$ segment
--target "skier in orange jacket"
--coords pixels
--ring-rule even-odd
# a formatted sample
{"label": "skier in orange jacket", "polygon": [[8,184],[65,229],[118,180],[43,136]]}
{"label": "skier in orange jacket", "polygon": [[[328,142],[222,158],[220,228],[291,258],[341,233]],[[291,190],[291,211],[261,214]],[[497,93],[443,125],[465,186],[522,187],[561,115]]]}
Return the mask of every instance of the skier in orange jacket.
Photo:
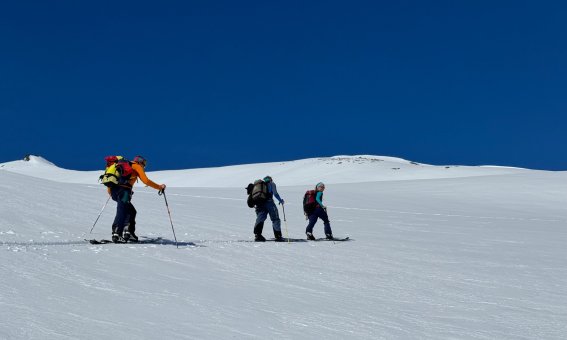
{"label": "skier in orange jacket", "polygon": [[[136,223],[135,218],[137,212],[131,202],[133,192],[132,187],[139,178],[144,184],[162,192],[166,188],[166,184],[157,184],[148,178],[144,170],[147,163],[146,159],[141,156],[136,156],[131,165],[133,172],[128,181],[128,184],[109,187],[108,191],[113,200],[117,202],[117,212],[112,227],[112,241],[116,243],[124,243],[130,241],[138,242],[138,238],[135,232],[135,227]],[[127,227],[126,231],[123,230]]]}

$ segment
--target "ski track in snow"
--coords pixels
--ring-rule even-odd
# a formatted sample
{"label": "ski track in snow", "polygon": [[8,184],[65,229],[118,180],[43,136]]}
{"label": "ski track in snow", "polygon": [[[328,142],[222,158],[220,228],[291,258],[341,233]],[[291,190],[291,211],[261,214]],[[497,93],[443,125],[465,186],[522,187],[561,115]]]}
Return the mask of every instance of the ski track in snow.
{"label": "ski track in snow", "polygon": [[[369,211],[385,213],[390,213],[410,215],[436,216],[447,217],[451,217],[483,219],[501,220],[522,221],[558,222],[567,222],[567,220],[532,218],[501,217],[479,216],[463,215],[453,214],[433,213],[402,211],[389,210],[369,208],[344,207],[340,206],[330,206],[329,204],[328,208],[335,209],[353,210],[364,211]],[[227,197],[203,196],[180,194],[172,194],[172,196],[211,199],[226,200],[241,201],[246,201],[246,199],[233,198]],[[293,206],[293,203],[287,203],[286,206]]]}

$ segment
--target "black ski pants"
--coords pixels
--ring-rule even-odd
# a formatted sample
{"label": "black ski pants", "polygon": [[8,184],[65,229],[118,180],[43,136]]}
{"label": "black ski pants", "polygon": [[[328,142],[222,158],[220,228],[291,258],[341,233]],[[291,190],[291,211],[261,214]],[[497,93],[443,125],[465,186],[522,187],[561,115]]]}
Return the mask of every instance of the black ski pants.
{"label": "black ski pants", "polygon": [[136,222],[135,219],[137,211],[134,207],[131,202],[132,195],[133,193],[131,188],[119,186],[114,186],[116,187],[111,188],[111,196],[113,200],[117,202],[117,206],[116,215],[112,227],[112,232],[117,234],[122,235],[123,232],[126,225],[128,225],[128,231],[134,234],[135,230],[135,226]]}

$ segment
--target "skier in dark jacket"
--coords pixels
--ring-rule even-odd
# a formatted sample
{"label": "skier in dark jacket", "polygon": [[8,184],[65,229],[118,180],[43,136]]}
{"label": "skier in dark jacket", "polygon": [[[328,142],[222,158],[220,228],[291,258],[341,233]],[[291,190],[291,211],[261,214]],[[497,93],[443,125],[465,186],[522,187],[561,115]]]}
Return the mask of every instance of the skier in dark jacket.
{"label": "skier in dark jacket", "polygon": [[263,180],[267,185],[269,194],[268,200],[264,203],[256,205],[255,209],[257,216],[254,228],[255,240],[257,242],[263,242],[267,240],[261,235],[262,233],[264,222],[269,214],[272,222],[275,240],[279,242],[284,241],[281,230],[281,222],[278,209],[274,202],[273,197],[275,197],[282,205],[285,203],[277,191],[277,187],[270,176],[266,176]]}
{"label": "skier in dark jacket", "polygon": [[308,214],[309,223],[306,228],[306,234],[308,240],[315,240],[315,237],[313,235],[313,230],[314,226],[319,218],[323,219],[324,225],[324,231],[327,239],[333,240],[333,237],[329,219],[326,211],[326,207],[323,203],[323,192],[325,189],[324,183],[320,182],[316,186],[316,200],[317,204],[314,210]]}

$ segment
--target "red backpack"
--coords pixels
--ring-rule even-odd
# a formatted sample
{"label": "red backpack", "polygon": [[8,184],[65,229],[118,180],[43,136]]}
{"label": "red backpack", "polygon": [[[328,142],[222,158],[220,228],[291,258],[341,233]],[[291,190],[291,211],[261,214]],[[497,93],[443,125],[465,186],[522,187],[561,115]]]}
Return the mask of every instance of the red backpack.
{"label": "red backpack", "polygon": [[316,200],[317,191],[315,190],[308,190],[305,194],[303,200],[303,209],[305,213],[309,214],[314,211],[318,204]]}
{"label": "red backpack", "polygon": [[99,180],[105,185],[111,187],[117,185],[129,185],[129,181],[134,171],[131,166],[131,162],[125,159],[121,156],[105,156],[106,166],[105,173],[100,176]]}

